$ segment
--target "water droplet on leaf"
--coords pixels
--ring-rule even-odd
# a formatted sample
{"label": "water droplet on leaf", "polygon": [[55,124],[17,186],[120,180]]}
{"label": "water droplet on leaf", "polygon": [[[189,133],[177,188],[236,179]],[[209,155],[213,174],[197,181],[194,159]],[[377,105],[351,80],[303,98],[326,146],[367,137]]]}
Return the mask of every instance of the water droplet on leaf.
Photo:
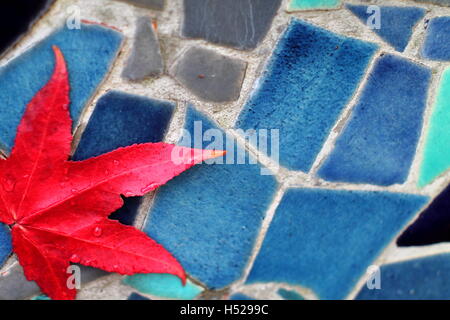
{"label": "water droplet on leaf", "polygon": [[94,230],[94,236],[99,237],[102,235],[102,229],[99,227],[95,227]]}

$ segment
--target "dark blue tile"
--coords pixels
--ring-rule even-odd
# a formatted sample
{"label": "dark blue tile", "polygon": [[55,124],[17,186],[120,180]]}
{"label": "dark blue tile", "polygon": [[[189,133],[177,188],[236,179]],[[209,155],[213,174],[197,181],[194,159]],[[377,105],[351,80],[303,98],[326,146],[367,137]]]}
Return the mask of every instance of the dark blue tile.
{"label": "dark blue tile", "polygon": [[450,61],[450,17],[439,17],[431,20],[428,25],[427,32],[422,50],[422,54],[425,58],[433,60],[444,61]]}
{"label": "dark blue tile", "polygon": [[32,25],[50,6],[55,1],[51,0],[35,0],[31,1],[27,0],[16,0],[14,1],[2,1],[0,8],[0,55],[1,55],[24,35]]}
{"label": "dark blue tile", "polygon": [[285,300],[305,300],[303,296],[302,296],[298,293],[292,290],[289,290],[281,288],[276,292]]}
{"label": "dark blue tile", "polygon": [[[138,143],[155,142],[162,141],[171,118],[175,105],[170,102],[157,100],[116,91],[110,91],[99,99],[74,155],[72,160],[82,160],[109,152],[120,147],[123,147]],[[137,213],[141,199],[140,197],[133,197],[129,198],[125,198],[125,205],[120,209],[111,215],[112,218],[117,219],[125,224],[132,224]]]}
{"label": "dark blue tile", "polygon": [[385,265],[380,268],[380,279],[381,289],[369,289],[365,285],[361,290],[355,299],[360,300],[433,300],[450,299],[450,277],[447,276],[450,272],[450,254],[442,254],[418,259],[410,260],[398,263]]}
{"label": "dark blue tile", "polygon": [[[211,288],[221,288],[240,278],[250,255],[263,218],[277,188],[277,184],[273,176],[261,175],[262,166],[254,164],[216,164],[198,165],[170,181],[159,189],[144,230],[155,240],[165,246],[181,263],[187,272]],[[189,106],[187,114],[185,127],[193,138],[194,132],[203,133],[217,128],[209,119]],[[240,146],[236,148],[227,147],[228,155],[243,150]],[[186,139],[180,145],[193,146]],[[197,148],[202,148],[201,140],[199,145],[193,145]],[[222,130],[216,130],[217,134],[222,134]],[[207,147],[210,143],[204,143],[203,148]]]}
{"label": "dark blue tile", "polygon": [[128,296],[127,300],[152,300],[139,294],[132,292],[134,293],[131,293],[129,297]]}
{"label": "dark blue tile", "polygon": [[75,125],[83,108],[107,73],[116,55],[123,37],[115,31],[98,25],[81,25],[81,30],[64,28],[54,33],[32,48],[0,69],[0,102],[0,146],[9,151],[13,143],[17,127],[27,104],[38,91],[50,79],[54,65],[54,55],[51,46],[55,45],[59,47],[65,56],[68,66],[71,89],[70,93],[71,107],[71,115]]}
{"label": "dark blue tile", "polygon": [[[413,27],[418,23],[418,21],[424,17],[426,10],[422,8],[412,7],[400,7],[382,6],[380,9],[380,29],[371,29],[384,40],[391,45],[398,51],[403,52],[407,45],[411,37],[413,31]],[[365,24],[367,24],[368,20],[374,13],[371,11],[367,12],[368,6],[347,4],[346,7],[354,14]]]}
{"label": "dark blue tile", "polygon": [[431,204],[422,212],[417,220],[410,226],[407,229],[399,238],[396,243],[400,246],[414,246],[427,245],[442,242],[450,242],[450,186],[447,186],[447,188],[433,200]]}
{"label": "dark blue tile", "polygon": [[281,0],[273,0],[269,1],[265,0],[236,1],[232,0],[184,0],[184,17],[182,31],[182,36],[193,38],[201,38],[211,42],[226,45],[245,50],[250,49],[254,49],[262,41],[269,29],[272,21],[281,3]]}
{"label": "dark blue tile", "polygon": [[415,154],[417,142],[421,132],[423,120],[423,113],[426,103],[431,71],[427,68],[400,57],[386,54],[378,59],[357,104],[354,108],[351,116],[337,141],[334,149],[319,171],[319,176],[325,180],[358,183],[370,183],[384,186],[404,182],[408,175],[411,163]]}
{"label": "dark blue tile", "polygon": [[12,247],[11,239],[11,235],[9,230],[5,225],[1,224],[0,225],[0,267],[6,260],[11,253]]}
{"label": "dark blue tile", "polygon": [[355,91],[376,49],[376,45],[349,38],[343,37],[298,20],[293,20],[282,37],[258,86],[245,106],[235,126],[244,129],[280,129],[280,164],[294,170],[309,171],[332,127]]}
{"label": "dark blue tile", "polygon": [[239,300],[243,301],[248,300],[255,300],[255,299],[248,296],[244,294],[240,293],[236,293],[232,295],[229,298],[229,300]]}
{"label": "dark blue tile", "polygon": [[248,278],[246,283],[277,282],[303,286],[311,289],[321,299],[344,299],[366,270],[366,269],[402,228],[425,203],[427,199],[420,196],[395,193],[327,190],[319,189],[289,189],[284,196],[276,212]]}

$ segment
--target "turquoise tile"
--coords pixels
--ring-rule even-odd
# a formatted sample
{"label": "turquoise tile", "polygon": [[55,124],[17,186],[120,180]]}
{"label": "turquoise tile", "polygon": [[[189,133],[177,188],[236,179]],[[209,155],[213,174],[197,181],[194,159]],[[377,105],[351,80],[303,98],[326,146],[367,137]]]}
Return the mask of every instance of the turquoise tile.
{"label": "turquoise tile", "polygon": [[279,129],[280,143],[279,154],[280,164],[294,170],[309,171],[338,117],[351,98],[366,70],[368,64],[377,48],[376,45],[358,40],[341,36],[302,21],[294,19],[281,38],[270,60],[269,64],[256,89],[244,107],[235,126],[242,129]]}
{"label": "turquoise tile", "polygon": [[355,299],[359,300],[446,300],[450,299],[450,279],[448,275],[450,272],[450,254],[442,254],[391,264],[381,266],[380,271],[380,289],[369,289],[364,285]]}
{"label": "turquoise tile", "polygon": [[87,25],[83,24],[80,29],[69,29],[64,27],[55,32],[21,55],[0,69],[0,123],[0,146],[9,151],[13,144],[17,127],[27,104],[38,91],[49,80],[54,68],[54,55],[51,47],[55,45],[59,47],[64,55],[68,66],[70,85],[71,115],[75,125],[83,109],[107,73],[116,56],[123,37],[116,31],[97,25]]}
{"label": "turquoise tile", "polygon": [[315,10],[332,9],[337,8],[341,5],[341,1],[339,0],[290,0],[288,7],[288,11],[296,11],[311,10]]}
{"label": "turquoise tile", "polygon": [[[238,164],[232,155],[243,150],[241,146],[224,148],[224,138],[221,146],[216,149],[227,149],[227,159],[219,158],[213,161],[232,159],[235,164],[207,164],[197,165],[159,188],[144,231],[167,249],[177,258],[188,273],[210,288],[221,288],[226,286],[240,278],[252,251],[253,246],[266,212],[277,188],[277,182],[272,175],[261,175],[262,166],[255,164]],[[222,135],[223,131],[205,116],[190,106],[187,112],[185,128],[192,137],[199,137],[203,134],[212,133],[210,129],[216,129],[215,133]],[[197,148],[206,148],[211,143],[201,139],[200,144],[193,144]],[[185,146],[193,146],[186,139],[180,143]],[[235,143],[232,138],[227,141]]]}
{"label": "turquoise tile", "polygon": [[351,116],[337,140],[333,150],[321,167],[318,173],[320,177],[328,181],[373,184],[385,186],[404,183],[407,179],[423,124],[423,113],[426,105],[431,73],[431,69],[401,57],[389,54],[383,54],[376,62],[357,103],[354,107]]}
{"label": "turquoise tile", "polygon": [[357,282],[381,252],[413,216],[427,201],[426,197],[396,193],[328,190],[322,189],[289,189],[281,201],[248,277],[246,284],[276,282],[309,287],[320,299],[342,299],[346,297]]}
{"label": "turquoise tile", "polygon": [[128,285],[143,293],[159,297],[176,299],[191,300],[198,296],[203,290],[202,288],[188,281],[184,287],[181,281],[178,277],[168,274],[137,274],[132,276],[128,276],[124,278],[123,282]]}
{"label": "turquoise tile", "polygon": [[[406,47],[407,46],[412,34],[414,26],[424,17],[426,10],[422,8],[410,7],[380,6],[379,16],[380,20],[379,30],[378,28],[371,29],[399,52],[403,52]],[[346,7],[366,25],[371,17],[374,16],[374,12],[366,9],[370,6],[347,4]]]}

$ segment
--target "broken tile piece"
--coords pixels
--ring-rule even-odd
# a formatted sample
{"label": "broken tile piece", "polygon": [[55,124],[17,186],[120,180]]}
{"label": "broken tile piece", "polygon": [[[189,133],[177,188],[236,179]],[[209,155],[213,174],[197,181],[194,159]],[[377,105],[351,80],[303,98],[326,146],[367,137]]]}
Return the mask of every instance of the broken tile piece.
{"label": "broken tile piece", "polygon": [[126,2],[137,6],[154,10],[163,10],[165,5],[165,0],[117,0],[119,1]]}
{"label": "broken tile piece", "polygon": [[360,300],[448,300],[450,296],[450,277],[446,276],[450,273],[450,254],[441,254],[381,266],[380,271],[380,276],[381,288],[370,290],[364,285],[355,299]]}
{"label": "broken tile piece", "polygon": [[292,12],[296,11],[311,10],[315,10],[332,9],[340,7],[341,3],[341,0],[291,0],[288,7],[288,11]]}
{"label": "broken tile piece", "polygon": [[279,158],[282,165],[294,170],[309,171],[338,117],[351,98],[366,70],[368,64],[377,48],[376,45],[358,40],[341,36],[294,18],[279,42],[270,61],[267,69],[240,115],[235,127],[243,129],[279,129],[280,139]]}
{"label": "broken tile piece", "polygon": [[357,104],[353,109],[351,116],[339,137],[333,150],[321,167],[318,174],[321,178],[330,181],[357,183],[366,183],[385,186],[405,182],[409,172],[410,166],[416,151],[416,146],[421,132],[423,121],[423,113],[426,103],[431,73],[430,69],[406,59],[390,54],[383,54],[376,62]]}
{"label": "broken tile piece", "polygon": [[204,289],[194,284],[188,280],[184,286],[180,279],[174,275],[166,274],[137,274],[132,276],[128,276],[124,278],[123,282],[128,285],[143,293],[158,297],[174,299],[191,300],[198,296]]}
{"label": "broken tile piece", "polygon": [[277,294],[285,300],[305,300],[305,298],[301,295],[295,291],[291,290],[283,289],[285,288],[280,288],[277,292]]}
{"label": "broken tile piece", "polygon": [[[410,7],[380,6],[379,9],[379,16],[380,20],[379,29],[375,26],[371,27],[372,31],[374,32],[398,51],[402,53],[407,46],[413,31],[413,27],[424,17],[426,10],[422,8]],[[347,4],[346,8],[350,10],[361,22],[367,25],[369,20],[375,13],[370,10],[368,11],[369,6]]]}
{"label": "broken tile piece", "polygon": [[247,284],[275,282],[308,287],[321,299],[344,299],[374,260],[411,218],[427,201],[426,197],[406,194],[382,192],[372,192],[314,189],[288,189],[277,208],[273,219],[247,280]]}
{"label": "broken tile piece", "polygon": [[12,247],[11,239],[11,235],[10,231],[5,225],[0,223],[0,267],[1,267],[11,253]]}
{"label": "broken tile piece", "polygon": [[423,187],[431,182],[437,177],[448,169],[450,168],[450,148],[447,147],[450,145],[450,68],[447,68],[442,75],[436,98],[432,115],[429,122],[429,126],[425,142],[423,158],[420,168],[420,172],[418,184],[419,187]]}
{"label": "broken tile piece", "polygon": [[177,80],[194,94],[203,100],[215,102],[221,102],[234,101],[239,98],[247,64],[241,60],[227,57],[219,54],[211,50],[198,47],[190,47],[174,65],[171,72]]}
{"label": "broken tile piece", "polygon": [[236,293],[232,295],[229,298],[229,300],[238,300],[242,301],[251,300],[255,300],[255,299],[244,294],[240,293]]}
{"label": "broken tile piece", "polygon": [[450,61],[450,17],[438,17],[431,20],[428,25],[427,32],[422,50],[422,55],[426,58],[431,60],[446,61]]}
{"label": "broken tile piece", "polygon": [[404,232],[397,241],[398,246],[420,246],[443,242],[450,242],[450,217],[449,213],[450,207],[450,186],[447,186],[431,203],[409,227]]}
{"label": "broken tile piece", "polygon": [[124,69],[122,73],[122,77],[135,81],[139,81],[151,76],[157,76],[163,73],[163,62],[161,54],[159,42],[156,35],[151,22],[148,17],[140,17],[137,21],[133,47],[130,56],[127,61]]}
{"label": "broken tile piece", "polygon": [[51,0],[35,0],[31,1],[27,0],[17,0],[13,1],[2,1],[0,7],[0,56],[9,48],[19,40],[29,29],[33,24],[51,5],[55,1]]}
{"label": "broken tile piece", "polygon": [[184,17],[182,29],[182,36],[190,38],[201,38],[214,43],[230,46],[243,50],[254,49],[263,39],[268,31],[281,3],[281,0],[247,0],[243,1],[225,0],[184,0]]}
{"label": "broken tile piece", "polygon": [[[155,142],[159,142],[163,140],[166,131],[173,113],[175,107],[174,103],[166,101],[162,101],[116,91],[110,91],[99,99],[93,113],[76,149],[72,159],[77,161],[86,159],[106,153],[118,148],[127,146],[138,143]],[[137,215],[139,206],[141,202],[141,197],[124,198],[125,203],[123,207],[111,215],[111,217],[120,221],[121,223],[131,225],[134,221],[135,216]]]}
{"label": "broken tile piece", "polygon": [[[197,165],[173,179],[158,189],[153,206],[150,211],[144,230],[148,235],[167,249],[180,261],[186,272],[210,288],[223,288],[241,277],[251,253],[263,219],[278,186],[274,176],[261,174],[262,166],[258,164],[252,164],[248,161],[244,164],[240,164],[236,161],[237,155],[246,151],[232,137],[222,136],[225,133],[208,118],[190,106],[186,116],[185,129],[194,140],[194,146],[188,138],[180,140],[179,145],[206,149],[210,144],[209,140],[196,138],[208,134],[215,134],[221,142],[214,144],[217,150],[227,150],[227,156],[215,159],[213,163]],[[220,164],[216,161],[226,162],[228,158],[232,163]]]}
{"label": "broken tile piece", "polygon": [[130,296],[126,299],[129,300],[150,300],[150,299],[141,295],[137,293],[134,292],[130,294]]}
{"label": "broken tile piece", "polygon": [[74,126],[76,126],[79,115],[107,73],[116,56],[122,40],[122,36],[114,30],[98,25],[89,25],[83,24],[80,29],[69,29],[65,26],[48,37],[26,52],[10,62],[0,69],[0,102],[0,146],[9,151],[13,144],[17,127],[27,104],[33,97],[45,84],[50,79],[54,65],[54,54],[51,47],[55,45],[59,47],[64,55],[68,66],[70,85],[70,108]]}

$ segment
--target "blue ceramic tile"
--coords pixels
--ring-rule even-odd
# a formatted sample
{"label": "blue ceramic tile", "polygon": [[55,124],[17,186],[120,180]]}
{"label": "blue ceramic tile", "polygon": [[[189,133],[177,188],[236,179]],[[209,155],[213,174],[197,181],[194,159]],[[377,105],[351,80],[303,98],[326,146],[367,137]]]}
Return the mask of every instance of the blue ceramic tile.
{"label": "blue ceramic tile", "polygon": [[[170,102],[157,100],[116,91],[110,91],[99,99],[74,155],[72,160],[82,160],[109,152],[120,147],[123,147],[137,143],[154,142],[162,141],[171,118],[175,105]],[[137,213],[138,208],[140,204],[140,197],[125,198],[125,205],[120,209],[111,215],[112,218],[117,219],[125,224],[132,224]]]}
{"label": "blue ceramic tile", "polygon": [[6,226],[2,224],[0,224],[0,268],[2,264],[3,264],[10,254],[12,249],[11,239],[11,235],[10,232]]}
{"label": "blue ceramic tile", "polygon": [[[273,176],[261,175],[261,166],[253,164],[216,164],[198,165],[170,181],[159,189],[144,230],[155,240],[165,246],[181,263],[187,272],[211,288],[221,288],[240,278],[251,252],[263,218],[278,185]],[[193,138],[196,129],[200,134],[217,127],[206,117],[189,106],[187,114],[185,127]],[[180,145],[192,146],[186,139]],[[227,148],[228,154],[233,154],[233,148]],[[208,146],[209,142],[204,144],[203,149]],[[194,147],[203,148],[201,144]],[[235,151],[243,149],[239,146]]]}
{"label": "blue ceramic tile", "polygon": [[396,243],[400,246],[414,246],[427,245],[442,242],[450,242],[450,186],[447,186],[447,188],[433,200],[429,206],[422,212],[417,220],[410,226],[407,229],[399,238]]}
{"label": "blue ceramic tile", "polygon": [[211,42],[226,45],[245,50],[256,48],[258,44],[262,41],[269,29],[272,21],[281,3],[281,0],[272,0],[270,1],[262,0],[240,1],[218,0],[184,0],[184,17],[182,31],[183,36],[191,38],[201,38]]}
{"label": "blue ceramic tile", "polygon": [[426,103],[431,73],[429,69],[397,56],[386,54],[378,59],[357,104],[354,108],[351,116],[346,126],[336,142],[336,146],[319,171],[319,176],[325,180],[358,183],[368,183],[386,186],[397,183],[402,183],[406,180],[416,149],[417,142],[421,132],[423,113]]}
{"label": "blue ceramic tile", "polygon": [[318,189],[288,189],[276,212],[248,278],[246,283],[271,282],[286,283],[308,287],[321,299],[344,299],[352,288],[381,251],[424,204],[427,198],[419,196],[395,193],[328,190]]}
{"label": "blue ceramic tile", "polygon": [[361,300],[421,300],[450,299],[450,277],[447,276],[450,272],[450,254],[442,254],[418,259],[411,260],[398,263],[385,265],[380,268],[380,280],[381,288],[369,290],[365,285],[359,293],[356,299]]}
{"label": "blue ceramic tile", "polygon": [[204,289],[200,287],[188,280],[184,286],[179,278],[170,274],[136,274],[124,278],[123,282],[127,285],[131,286],[142,293],[148,294],[159,297],[174,299],[191,300],[197,297]]}
{"label": "blue ceramic tile", "polygon": [[0,123],[0,146],[9,151],[13,143],[17,127],[27,104],[38,91],[50,79],[54,65],[54,56],[51,46],[55,45],[59,47],[65,56],[68,66],[71,89],[70,94],[72,119],[76,122],[83,108],[107,73],[116,55],[121,43],[122,36],[115,31],[96,25],[82,25],[80,30],[64,28],[54,33],[31,49],[0,69]]}
{"label": "blue ceramic tile", "polygon": [[428,25],[427,32],[422,50],[422,54],[425,58],[433,60],[444,61],[450,61],[450,17],[439,17],[431,20]]}
{"label": "blue ceramic tile", "polygon": [[148,298],[143,296],[133,292],[134,293],[131,293],[129,297],[128,296],[127,300],[151,300]]}
{"label": "blue ceramic tile", "polygon": [[258,86],[245,106],[236,124],[236,128],[249,129],[280,129],[280,163],[291,169],[305,171],[309,171],[330,130],[357,87],[376,48],[375,45],[354,39],[343,37],[298,20],[293,20],[282,37]]}
{"label": "blue ceramic tile", "polygon": [[[418,21],[424,17],[426,11],[422,8],[412,7],[400,7],[382,6],[380,9],[380,29],[371,29],[384,40],[391,45],[398,51],[403,52],[406,47],[407,46],[412,34],[413,28],[418,22]],[[374,13],[371,11],[367,12],[368,6],[360,5],[352,5],[348,4],[345,6],[365,24],[367,24],[368,20]]]}
{"label": "blue ceramic tile", "polygon": [[255,299],[248,296],[244,294],[240,293],[238,293],[231,295],[229,298],[229,300],[239,300],[243,301],[248,300],[255,300]]}
{"label": "blue ceramic tile", "polygon": [[285,300],[305,300],[303,296],[292,290],[289,290],[281,288],[276,292]]}

